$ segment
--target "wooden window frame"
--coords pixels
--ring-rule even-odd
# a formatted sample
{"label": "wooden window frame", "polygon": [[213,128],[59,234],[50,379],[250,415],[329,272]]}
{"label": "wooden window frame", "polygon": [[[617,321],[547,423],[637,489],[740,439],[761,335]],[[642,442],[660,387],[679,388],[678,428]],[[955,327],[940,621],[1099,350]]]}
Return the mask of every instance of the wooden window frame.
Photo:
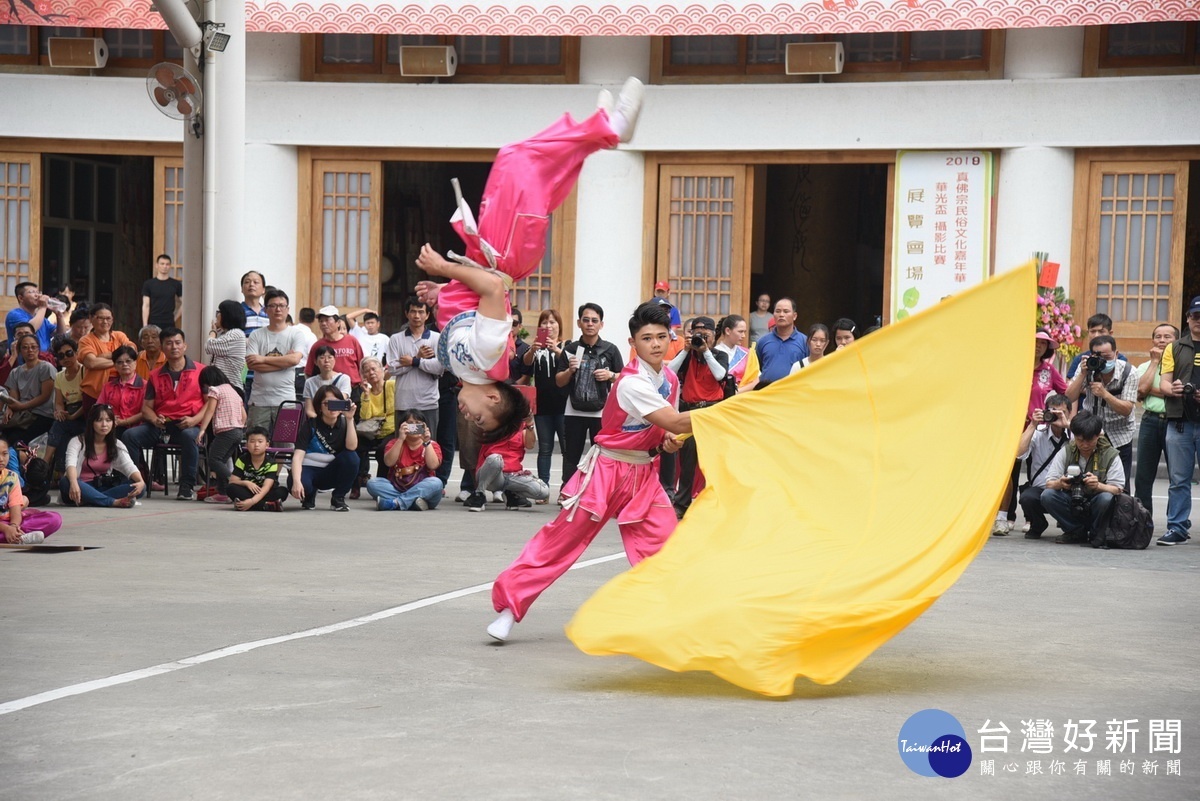
{"label": "wooden window frame", "polygon": [[1197,29],[1200,23],[1188,21],[1187,25],[1184,54],[1179,56],[1106,57],[1109,26],[1089,26],[1085,28],[1082,77],[1113,77],[1137,75],[1168,75],[1200,73],[1200,49],[1197,45]]}
{"label": "wooden window frame", "polygon": [[28,53],[24,55],[6,54],[0,54],[0,65],[39,66],[39,39],[37,26],[24,26],[26,30]]}
{"label": "wooden window frame", "polygon": [[[154,157],[154,201],[152,234],[154,258],[163,253],[170,254],[173,260],[171,276],[182,281],[183,266],[180,260],[183,256],[183,230],[186,226],[186,213],[184,209],[183,157]],[[166,221],[169,211],[176,219],[176,235],[178,242],[174,244],[166,242]],[[179,170],[179,181],[169,191],[165,181],[167,170]],[[169,210],[167,196],[168,191],[178,194],[178,201],[172,199]]]}
{"label": "wooden window frame", "polygon": [[[700,164],[662,164],[657,167],[658,196],[655,216],[657,232],[669,232],[656,237],[655,246],[656,252],[654,281],[666,281],[674,287],[674,296],[706,297],[715,293],[707,291],[682,291],[682,283],[689,280],[695,283],[718,282],[717,297],[721,294],[719,284],[723,279],[671,274],[670,253],[671,183],[674,178],[703,180],[713,178],[728,178],[733,180],[730,242],[729,311],[712,313],[716,319],[748,306],[751,272],[751,252],[753,236],[747,225],[747,209],[752,207],[758,171],[746,164],[730,164],[704,163]],[[680,313],[689,316],[710,313],[693,310],[685,314],[681,308]]]}
{"label": "wooden window frame", "polygon": [[[182,64],[182,60],[169,58],[166,55],[166,31],[153,31],[155,55],[151,58],[109,58],[104,68],[95,69],[51,67],[48,55],[40,52],[40,28],[45,26],[26,26],[29,40],[30,54],[22,56],[0,55],[0,71],[14,71],[61,75],[88,75],[126,77],[142,75],[142,70],[164,61]],[[94,28],[82,28],[85,37],[95,37],[104,38],[105,31],[117,29]]]}
{"label": "wooden window frame", "polygon": [[[846,61],[841,74],[821,75],[786,75],[783,64],[751,65],[746,63],[748,36],[739,36],[739,63],[731,65],[711,65],[683,66],[670,64],[670,37],[652,37],[650,81],[655,84],[722,83],[770,83],[774,82],[809,83],[866,82],[904,80],[951,80],[996,79],[1003,77],[1006,31],[999,29],[983,31],[983,57],[970,61],[937,61],[907,62],[911,41],[909,32],[901,32],[901,61],[874,63],[853,63]],[[836,41],[835,34],[819,34],[814,41]]]}
{"label": "wooden window frame", "polygon": [[[1092,218],[1089,206],[1096,172],[1118,167],[1127,172],[1152,171],[1165,163],[1178,162],[1182,164],[1200,159],[1200,147],[1170,147],[1166,148],[1117,148],[1077,150],[1075,156],[1070,282],[1069,295],[1077,300],[1080,308],[1091,311],[1096,304],[1098,220]],[[1114,334],[1122,351],[1132,358],[1146,356],[1147,346],[1154,325],[1163,320],[1114,323]],[[1185,235],[1179,231],[1172,243],[1170,290],[1168,298],[1169,322],[1182,313],[1186,299],[1183,295]],[[1173,214],[1185,232],[1189,171],[1184,167],[1177,175],[1176,182],[1178,200]]]}
{"label": "wooden window frame", "polygon": [[[29,217],[27,233],[29,237],[27,262],[17,262],[28,264],[28,276],[22,276],[18,273],[14,276],[19,280],[27,280],[41,285],[42,259],[42,205],[43,201],[42,184],[42,153],[10,150],[6,148],[0,155],[0,163],[10,163],[27,164],[30,172]],[[10,292],[5,292],[0,299],[0,312],[6,313],[17,305],[15,298]],[[7,280],[8,274],[0,271],[0,278]],[[0,179],[7,180],[6,176]]]}
{"label": "wooden window frame", "polygon": [[[301,46],[302,54],[302,81],[350,81],[422,83],[436,82],[447,83],[540,83],[573,84],[579,83],[580,37],[560,36],[560,63],[556,65],[514,65],[506,63],[509,57],[509,40],[514,37],[501,37],[502,62],[497,65],[475,65],[459,63],[455,76],[444,78],[401,76],[399,64],[390,64],[387,59],[388,34],[374,35],[374,54],[371,62],[362,64],[323,64],[323,34],[303,34]],[[441,44],[452,45],[457,36],[439,36]]]}

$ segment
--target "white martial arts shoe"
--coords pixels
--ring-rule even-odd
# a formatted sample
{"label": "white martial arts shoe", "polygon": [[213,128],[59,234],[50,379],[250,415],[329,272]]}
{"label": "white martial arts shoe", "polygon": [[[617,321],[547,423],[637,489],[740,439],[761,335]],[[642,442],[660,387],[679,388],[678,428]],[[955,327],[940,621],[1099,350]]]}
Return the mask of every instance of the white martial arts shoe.
{"label": "white martial arts shoe", "polygon": [[631,140],[637,124],[644,93],[644,87],[641,81],[634,77],[630,77],[626,81],[617,99],[615,109],[610,115],[610,123],[620,142],[625,143]]}
{"label": "white martial arts shoe", "polygon": [[505,641],[508,637],[515,623],[515,619],[512,611],[508,609],[504,609],[496,620],[491,623],[487,628],[488,635],[499,641]]}
{"label": "white martial arts shoe", "polygon": [[606,111],[611,119],[615,109],[615,99],[611,92],[607,89],[601,89],[597,99],[597,108]]}
{"label": "white martial arts shoe", "polygon": [[40,544],[44,542],[45,537],[42,531],[35,530],[22,533],[20,540],[20,544],[27,545],[31,545]]}

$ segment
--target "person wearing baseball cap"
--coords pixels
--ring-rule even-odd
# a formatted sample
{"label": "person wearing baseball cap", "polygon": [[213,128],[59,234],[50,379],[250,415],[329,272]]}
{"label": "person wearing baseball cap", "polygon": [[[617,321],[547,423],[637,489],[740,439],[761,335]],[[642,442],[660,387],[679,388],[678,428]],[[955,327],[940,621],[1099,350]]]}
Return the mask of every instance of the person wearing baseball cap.
{"label": "person wearing baseball cap", "polygon": [[347,375],[353,388],[361,384],[360,365],[364,355],[360,342],[357,338],[350,336],[339,329],[338,323],[341,319],[340,311],[336,306],[327,305],[320,308],[317,313],[317,321],[323,337],[311,346],[304,370],[305,376],[311,377],[317,374],[316,351],[324,344],[333,349],[335,357],[335,372]]}
{"label": "person wearing baseball cap", "polygon": [[679,311],[669,299],[670,289],[670,284],[666,281],[658,281],[654,286],[654,296],[651,300],[663,300],[669,305],[671,328],[676,329],[681,328],[682,324],[681,316]]}

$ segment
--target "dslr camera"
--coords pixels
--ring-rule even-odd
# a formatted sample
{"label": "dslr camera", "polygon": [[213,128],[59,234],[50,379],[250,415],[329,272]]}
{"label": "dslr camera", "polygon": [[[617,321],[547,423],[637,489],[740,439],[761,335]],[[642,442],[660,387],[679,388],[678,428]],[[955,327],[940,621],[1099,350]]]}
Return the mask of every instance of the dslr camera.
{"label": "dslr camera", "polygon": [[1089,373],[1089,380],[1093,382],[1100,381],[1106,362],[1104,358],[1093,353],[1088,355],[1086,362],[1086,368]]}
{"label": "dslr camera", "polygon": [[692,348],[697,349],[703,348],[706,343],[706,339],[702,333],[693,333],[690,338],[690,344]]}
{"label": "dslr camera", "polygon": [[1071,511],[1076,514],[1082,514],[1086,512],[1090,502],[1090,497],[1085,493],[1084,478],[1078,465],[1069,465],[1063,479],[1068,485],[1069,501]]}
{"label": "dslr camera", "polygon": [[1048,424],[1052,423],[1059,417],[1059,413],[1050,409],[1042,409],[1042,422]]}

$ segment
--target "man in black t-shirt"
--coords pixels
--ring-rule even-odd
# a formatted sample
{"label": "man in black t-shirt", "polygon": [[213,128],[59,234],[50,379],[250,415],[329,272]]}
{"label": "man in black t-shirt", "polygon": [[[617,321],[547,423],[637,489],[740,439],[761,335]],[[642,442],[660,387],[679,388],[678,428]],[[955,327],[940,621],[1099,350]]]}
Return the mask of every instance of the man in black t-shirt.
{"label": "man in black t-shirt", "polygon": [[154,276],[144,282],[142,290],[142,325],[156,325],[162,328],[175,327],[182,307],[182,285],[180,281],[170,276],[173,261],[169,255],[161,254],[155,259]]}

